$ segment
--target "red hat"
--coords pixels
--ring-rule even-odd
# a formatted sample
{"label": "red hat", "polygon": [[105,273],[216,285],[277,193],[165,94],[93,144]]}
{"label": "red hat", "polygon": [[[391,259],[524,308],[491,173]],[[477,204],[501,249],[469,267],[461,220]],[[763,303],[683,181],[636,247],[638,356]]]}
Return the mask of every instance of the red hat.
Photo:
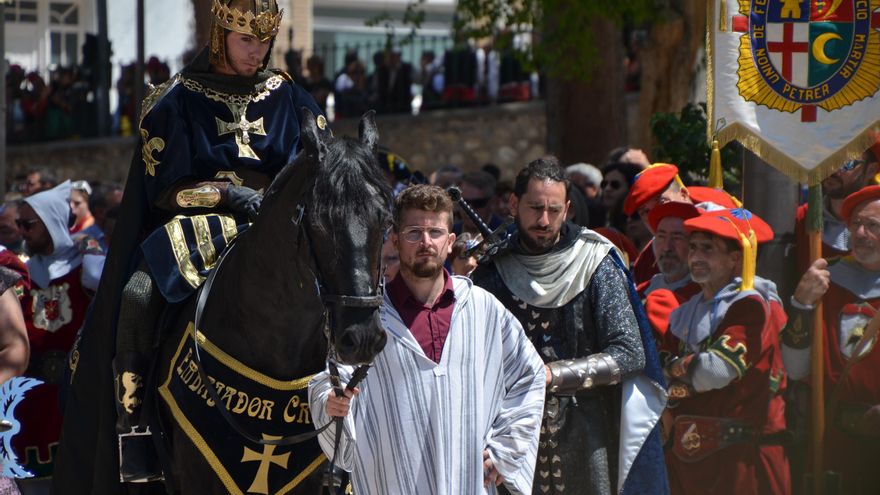
{"label": "red hat", "polygon": [[721,189],[701,186],[689,186],[688,189],[689,196],[694,204],[709,202],[713,203],[725,208],[732,209],[741,207],[732,195]]}
{"label": "red hat", "polygon": [[853,210],[862,203],[873,200],[880,199],[880,185],[866,186],[856,192],[851,194],[845,198],[842,208],[841,215],[843,220],[848,223]]}
{"label": "red hat", "polygon": [[638,209],[652,198],[662,193],[668,187],[670,183],[678,178],[678,169],[675,165],[663,163],[655,163],[636,175],[625,201],[623,209],[627,215],[633,215]]}
{"label": "red hat", "polygon": [[652,231],[656,231],[661,220],[667,217],[677,217],[686,220],[696,217],[700,215],[700,210],[690,203],[672,201],[661,204],[651,210],[648,217],[650,227]]}
{"label": "red hat", "polygon": [[751,212],[743,208],[721,210],[710,212],[706,212],[697,217],[686,220],[684,224],[686,231],[690,233],[697,232],[706,232],[724,238],[733,240],[739,243],[742,239],[740,233],[748,237],[749,231],[753,229],[758,243],[763,243],[772,240],[774,236],[772,229],[767,223]]}

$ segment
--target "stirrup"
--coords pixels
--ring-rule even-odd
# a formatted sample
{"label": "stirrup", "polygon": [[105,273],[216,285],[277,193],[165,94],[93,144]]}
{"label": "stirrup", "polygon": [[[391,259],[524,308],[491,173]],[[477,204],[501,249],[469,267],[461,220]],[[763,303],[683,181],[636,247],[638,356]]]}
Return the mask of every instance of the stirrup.
{"label": "stirrup", "polygon": [[140,431],[135,425],[128,433],[118,434],[120,483],[145,483],[164,480],[164,476],[160,467],[153,443],[152,433],[148,425],[144,431]]}

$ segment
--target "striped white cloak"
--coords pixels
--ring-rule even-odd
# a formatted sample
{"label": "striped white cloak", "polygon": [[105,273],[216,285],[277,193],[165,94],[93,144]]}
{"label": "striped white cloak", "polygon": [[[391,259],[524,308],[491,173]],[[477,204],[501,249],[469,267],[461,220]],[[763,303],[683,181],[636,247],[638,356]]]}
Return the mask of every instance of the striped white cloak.
{"label": "striped white cloak", "polygon": [[[455,301],[450,330],[438,365],[428,358],[403,322],[386,294],[380,317],[389,337],[386,347],[376,358],[368,376],[359,387],[361,392],[352,402],[351,413],[346,417],[337,465],[352,473],[354,490],[357,495],[405,494],[409,493],[447,495],[495,493],[495,487],[483,487],[483,450],[488,449],[509,490],[515,494],[531,494],[545,391],[545,373],[542,361],[516,319],[494,296],[461,277],[453,277]],[[331,389],[328,372],[324,371],[313,378],[309,385],[310,407],[315,427],[321,427],[330,421],[324,408]],[[331,426],[319,438],[323,451],[332,457],[335,426]],[[340,373],[344,383],[353,369],[340,366]]]}

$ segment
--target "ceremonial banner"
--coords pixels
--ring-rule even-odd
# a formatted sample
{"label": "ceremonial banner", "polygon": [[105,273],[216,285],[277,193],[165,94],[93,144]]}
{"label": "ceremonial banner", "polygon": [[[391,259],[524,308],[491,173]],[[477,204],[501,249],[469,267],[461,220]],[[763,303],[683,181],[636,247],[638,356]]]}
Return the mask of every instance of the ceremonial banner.
{"label": "ceremonial banner", "polygon": [[762,159],[799,182],[815,184],[838,168],[846,159],[857,158],[873,142],[872,131],[880,130],[880,0],[712,0],[709,7],[707,49],[709,59],[707,94],[709,134],[722,146],[735,139]]}

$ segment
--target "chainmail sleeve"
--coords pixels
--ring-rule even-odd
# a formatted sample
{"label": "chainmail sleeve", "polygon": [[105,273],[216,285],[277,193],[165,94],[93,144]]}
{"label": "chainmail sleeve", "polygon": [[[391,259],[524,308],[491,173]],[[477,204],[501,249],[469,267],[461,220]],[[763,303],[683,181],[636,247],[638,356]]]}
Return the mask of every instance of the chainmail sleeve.
{"label": "chainmail sleeve", "polygon": [[587,304],[591,304],[593,320],[599,345],[597,351],[610,355],[618,365],[621,378],[627,378],[643,370],[645,366],[645,356],[638,325],[629,297],[628,288],[629,280],[607,254],[594,273],[587,288],[588,293]]}

